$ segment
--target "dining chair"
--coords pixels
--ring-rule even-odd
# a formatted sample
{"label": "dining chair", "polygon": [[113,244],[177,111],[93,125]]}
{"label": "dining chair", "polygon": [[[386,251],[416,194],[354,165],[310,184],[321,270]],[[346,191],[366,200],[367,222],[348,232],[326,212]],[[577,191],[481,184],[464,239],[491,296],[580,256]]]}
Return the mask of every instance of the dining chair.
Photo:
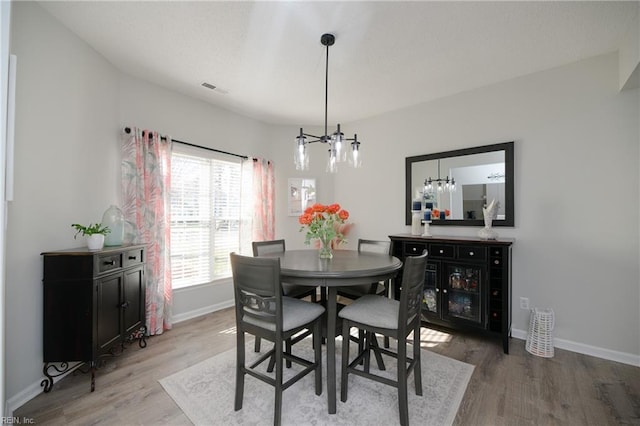
{"label": "dining chair", "polygon": [[[385,293],[392,297],[391,292],[391,280],[385,283],[377,282],[369,284],[350,286],[338,287],[337,290],[338,295],[349,300],[355,300],[365,295],[370,294],[384,295]],[[358,252],[367,252],[385,254],[391,254],[391,244],[389,240],[385,241],[380,240],[358,239],[358,243],[357,248]],[[359,342],[359,351],[363,350],[364,344],[363,333],[361,333],[357,339],[352,340]],[[380,369],[384,369],[384,362],[380,356],[376,351],[375,355]],[[384,341],[385,348],[389,348],[389,339],[385,336]]]}
{"label": "dining chair", "polygon": [[[254,257],[262,256],[266,256],[273,254],[283,253],[285,250],[285,239],[277,239],[279,240],[256,241],[252,242],[253,253]],[[317,294],[316,287],[302,286],[285,283],[282,283],[282,287],[283,295],[290,297],[301,299],[310,296],[312,302],[317,302]],[[256,337],[254,350],[259,353],[262,340],[258,337]]]}
{"label": "dining chair", "polygon": [[[282,392],[311,372],[315,373],[315,393],[320,396],[322,392],[321,354],[321,320],[325,309],[319,304],[282,295],[280,277],[280,258],[242,256],[235,253],[230,253],[235,301],[237,346],[236,369],[235,411],[242,409],[243,401],[245,375],[247,374],[275,387],[274,425],[281,425],[282,401]],[[314,355],[313,361],[283,352],[283,342],[303,330],[311,330]],[[274,342],[274,348],[262,355],[250,365],[246,366],[245,332]],[[283,380],[283,363],[285,359],[300,365],[304,368],[287,381]],[[258,370],[258,366],[271,357],[275,358],[275,378]],[[297,392],[303,391],[298,387]]]}
{"label": "dining chair", "polygon": [[[367,294],[376,294],[380,295],[388,293],[389,288],[385,287],[385,285],[379,282],[374,283],[352,286],[337,287],[337,295],[353,300],[358,298]],[[367,252],[385,254],[391,254],[391,245],[390,241],[382,241],[363,239],[358,239],[358,244],[357,248],[358,252]]]}
{"label": "dining chair", "polygon": [[[353,374],[398,388],[398,397],[400,424],[404,426],[409,425],[408,410],[407,385],[409,375],[414,372],[415,391],[417,395],[422,396],[420,348],[421,307],[427,258],[426,250],[419,256],[407,257],[403,267],[402,285],[399,301],[378,295],[365,295],[342,309],[339,314],[343,322],[343,336],[349,335],[351,327],[356,327],[366,333],[364,350],[357,354],[354,360],[349,363],[349,339],[343,339],[341,368],[341,401],[347,402],[349,374]],[[371,373],[368,359],[373,348],[371,343],[377,333],[397,339],[397,351],[381,348],[376,349],[382,353],[397,359],[397,376],[396,380]],[[407,356],[407,338],[413,331],[413,358]],[[361,370],[359,366],[362,359],[366,360]]]}

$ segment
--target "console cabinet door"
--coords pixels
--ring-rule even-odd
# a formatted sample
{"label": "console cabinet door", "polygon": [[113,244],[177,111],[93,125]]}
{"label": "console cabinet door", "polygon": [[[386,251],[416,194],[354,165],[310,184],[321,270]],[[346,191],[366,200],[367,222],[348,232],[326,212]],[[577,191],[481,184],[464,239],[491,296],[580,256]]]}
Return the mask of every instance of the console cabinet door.
{"label": "console cabinet door", "polygon": [[145,320],[145,299],[144,276],[144,271],[143,267],[125,271],[124,278],[124,293],[122,307],[123,305],[124,332],[126,336],[137,329],[141,328]]}
{"label": "console cabinet door", "polygon": [[422,312],[425,316],[438,319],[441,314],[441,299],[440,295],[441,291],[439,280],[440,275],[439,270],[440,265],[439,262],[428,261],[425,272],[425,279],[423,291]]}
{"label": "console cabinet door", "polygon": [[123,285],[123,273],[118,273],[97,280],[97,319],[96,323],[97,329],[97,345],[98,353],[104,353],[116,342],[121,340],[122,336],[122,327],[121,304]]}
{"label": "console cabinet door", "polygon": [[446,263],[444,266],[442,287],[443,301],[443,318],[450,321],[472,326],[485,328],[484,302],[485,272],[486,268],[481,265],[458,263]]}

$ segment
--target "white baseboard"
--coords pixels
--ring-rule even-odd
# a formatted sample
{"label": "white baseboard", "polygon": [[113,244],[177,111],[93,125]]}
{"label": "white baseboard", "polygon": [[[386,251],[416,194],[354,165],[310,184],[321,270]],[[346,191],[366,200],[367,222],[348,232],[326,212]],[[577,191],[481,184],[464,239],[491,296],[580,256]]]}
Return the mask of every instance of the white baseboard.
{"label": "white baseboard", "polygon": [[173,316],[172,321],[174,323],[178,323],[223,309],[234,306],[234,300],[231,300],[213,305],[211,305],[191,311],[176,315]]}
{"label": "white baseboard", "polygon": [[[626,364],[640,367],[640,355],[636,355],[629,353],[620,352],[568,340],[554,337],[553,341],[554,345],[554,348],[562,349],[570,351]],[[512,329],[512,337],[517,338],[525,341],[527,337],[527,331],[518,329]]]}
{"label": "white baseboard", "polygon": [[[40,381],[32,384],[17,394],[7,400],[5,406],[5,412],[7,417],[13,417],[13,412],[32,399],[36,397],[41,393],[44,392],[44,388],[41,383],[44,378]],[[58,382],[82,365],[78,364],[65,373],[53,378],[53,385]]]}

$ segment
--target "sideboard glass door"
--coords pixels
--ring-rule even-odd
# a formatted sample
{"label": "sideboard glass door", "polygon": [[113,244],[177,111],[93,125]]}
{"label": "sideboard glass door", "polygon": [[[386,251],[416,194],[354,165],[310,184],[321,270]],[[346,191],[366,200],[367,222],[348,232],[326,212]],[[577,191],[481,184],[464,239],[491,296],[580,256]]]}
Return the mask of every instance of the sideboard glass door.
{"label": "sideboard glass door", "polygon": [[482,305],[482,288],[483,270],[482,266],[466,264],[446,264],[446,283],[443,292],[446,296],[446,300],[443,301],[443,309],[447,309],[444,315],[451,319],[462,320],[483,326]]}
{"label": "sideboard glass door", "polygon": [[428,262],[425,272],[425,280],[423,294],[423,299],[422,310],[423,314],[429,315],[433,314],[438,319],[440,315],[440,287],[438,284],[438,263]]}

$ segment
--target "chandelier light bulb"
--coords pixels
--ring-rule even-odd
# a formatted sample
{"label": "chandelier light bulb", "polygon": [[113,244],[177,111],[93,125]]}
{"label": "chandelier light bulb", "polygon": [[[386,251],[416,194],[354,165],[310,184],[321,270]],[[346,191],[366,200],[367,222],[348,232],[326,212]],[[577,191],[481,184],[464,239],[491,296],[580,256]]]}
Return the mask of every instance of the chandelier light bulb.
{"label": "chandelier light bulb", "polygon": [[336,152],[337,161],[342,162],[346,161],[346,151],[343,146],[344,136],[340,129],[340,124],[337,124],[337,131],[332,134],[331,139],[332,144]]}
{"label": "chandelier light bulb", "polygon": [[354,168],[360,168],[361,166],[361,161],[362,163],[361,156],[359,150],[360,143],[357,140],[357,134],[356,134],[352,143],[351,144],[351,154],[349,158],[349,164]]}
{"label": "chandelier light bulb", "polygon": [[296,170],[308,170],[309,162],[309,158],[307,152],[307,144],[306,137],[302,133],[302,128],[301,130],[300,136],[296,137],[296,145],[295,158],[294,158]]}
{"label": "chandelier light bulb", "polygon": [[332,148],[328,150],[329,154],[329,159],[327,165],[326,171],[330,173],[337,173],[338,169],[337,166],[337,158],[336,151],[332,146]]}

